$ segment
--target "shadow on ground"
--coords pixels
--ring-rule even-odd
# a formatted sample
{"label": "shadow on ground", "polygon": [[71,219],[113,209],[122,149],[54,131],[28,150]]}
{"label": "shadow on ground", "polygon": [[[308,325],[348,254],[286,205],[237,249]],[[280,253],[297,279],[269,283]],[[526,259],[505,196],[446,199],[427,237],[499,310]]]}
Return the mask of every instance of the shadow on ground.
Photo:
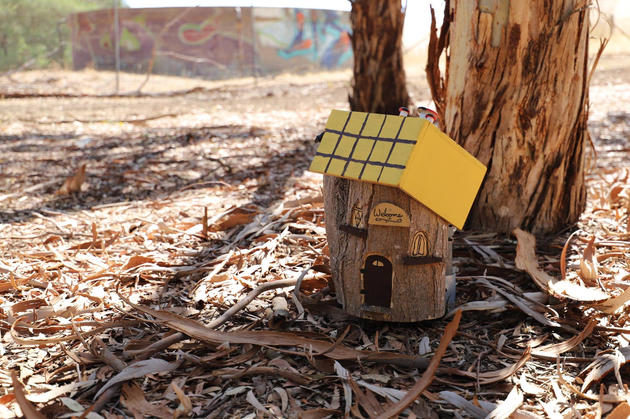
{"label": "shadow on ground", "polygon": [[[0,136],[0,150],[5,157],[1,163],[0,191],[8,194],[28,190],[39,184],[47,184],[40,189],[5,201],[0,211],[0,223],[24,222],[32,219],[34,212],[51,211],[74,212],[117,203],[150,200],[168,200],[176,193],[188,190],[211,188],[216,185],[237,186],[246,180],[257,179],[257,188],[250,194],[251,202],[263,211],[283,196],[287,180],[292,176],[300,176],[306,168],[315,148],[312,138],[291,138],[282,144],[279,150],[266,146],[264,137],[252,136],[251,128],[237,125],[226,125],[186,130],[175,135],[159,130],[150,130],[127,137],[81,137],[62,135],[27,134],[20,136]],[[71,196],[62,196],[54,194],[81,163],[87,164],[85,185],[81,193]]]}

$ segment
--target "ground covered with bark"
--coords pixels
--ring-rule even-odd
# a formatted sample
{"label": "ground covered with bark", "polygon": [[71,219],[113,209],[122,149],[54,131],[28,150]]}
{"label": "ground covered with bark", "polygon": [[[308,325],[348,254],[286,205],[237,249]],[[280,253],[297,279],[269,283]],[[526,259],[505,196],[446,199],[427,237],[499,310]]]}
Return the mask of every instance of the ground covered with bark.
{"label": "ground covered with bark", "polygon": [[[470,231],[457,233],[453,258],[458,270],[457,303],[461,316],[454,311],[443,319],[410,324],[387,324],[357,320],[344,314],[336,303],[329,273],[320,176],[306,171],[316,146],[313,139],[322,128],[331,108],[347,109],[350,73],[211,82],[154,76],[138,94],[143,77],[124,75],[119,94],[112,94],[113,73],[25,72],[0,81],[0,174],[0,417],[108,417],[367,417],[400,413],[409,417],[522,417],[600,417],[613,411],[625,418],[630,398],[625,367],[630,358],[630,289],[630,153],[630,76],[623,66],[596,72],[591,91],[591,145],[588,151],[588,208],[579,224],[557,236],[532,238],[526,231],[504,236]],[[418,105],[428,105],[429,93],[423,78],[409,79],[410,93]]]}

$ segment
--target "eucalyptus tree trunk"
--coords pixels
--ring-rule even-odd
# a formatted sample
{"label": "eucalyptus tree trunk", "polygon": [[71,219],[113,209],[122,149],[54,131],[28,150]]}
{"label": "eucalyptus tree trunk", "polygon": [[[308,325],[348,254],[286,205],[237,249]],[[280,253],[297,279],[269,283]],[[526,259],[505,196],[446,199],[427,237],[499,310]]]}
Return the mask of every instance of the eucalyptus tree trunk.
{"label": "eucalyptus tree trunk", "polygon": [[406,85],[406,79],[403,63],[402,36],[404,17],[400,0],[353,0],[351,13],[352,35],[352,43],[354,60],[352,93],[349,99],[351,110],[392,114],[397,114],[399,106],[407,106],[409,102],[409,97]]}
{"label": "eucalyptus tree trunk", "polygon": [[[433,20],[427,67],[427,77],[446,133],[488,167],[488,172],[466,226],[476,229],[507,232],[519,227],[538,233],[556,232],[577,221],[585,206],[584,161],[584,147],[589,138],[587,130],[589,72],[588,68],[589,0],[529,1],[487,0],[447,0],[443,25],[438,37]],[[443,53],[446,57],[446,74],[441,78],[438,62]]]}

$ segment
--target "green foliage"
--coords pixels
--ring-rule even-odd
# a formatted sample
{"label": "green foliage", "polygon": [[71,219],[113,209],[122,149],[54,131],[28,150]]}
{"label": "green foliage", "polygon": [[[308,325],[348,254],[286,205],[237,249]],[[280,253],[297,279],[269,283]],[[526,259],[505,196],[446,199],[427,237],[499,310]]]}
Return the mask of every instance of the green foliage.
{"label": "green foliage", "polygon": [[[90,10],[109,8],[113,7],[113,0],[0,0],[0,72],[13,69],[32,59],[36,61],[32,67],[47,67],[54,63],[58,65],[64,65],[69,58],[70,51],[69,38],[69,28],[66,22],[66,17],[72,13]],[[56,53],[50,55],[53,51],[62,46]],[[121,6],[123,1],[117,0]]]}

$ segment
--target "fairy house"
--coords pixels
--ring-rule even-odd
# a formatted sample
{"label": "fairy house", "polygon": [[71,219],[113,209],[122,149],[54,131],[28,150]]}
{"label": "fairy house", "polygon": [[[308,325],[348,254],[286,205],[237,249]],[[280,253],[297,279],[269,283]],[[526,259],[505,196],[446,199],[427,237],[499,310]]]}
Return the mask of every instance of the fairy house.
{"label": "fairy house", "polygon": [[[368,319],[409,322],[440,317],[445,313],[449,300],[454,300],[455,279],[451,269],[451,244],[453,227],[462,228],[486,171],[486,167],[426,119],[382,114],[332,110],[309,170],[324,174],[324,193],[327,235],[331,256],[331,267],[338,300],[349,314]],[[329,182],[345,182],[347,194],[333,196],[325,185]]]}

